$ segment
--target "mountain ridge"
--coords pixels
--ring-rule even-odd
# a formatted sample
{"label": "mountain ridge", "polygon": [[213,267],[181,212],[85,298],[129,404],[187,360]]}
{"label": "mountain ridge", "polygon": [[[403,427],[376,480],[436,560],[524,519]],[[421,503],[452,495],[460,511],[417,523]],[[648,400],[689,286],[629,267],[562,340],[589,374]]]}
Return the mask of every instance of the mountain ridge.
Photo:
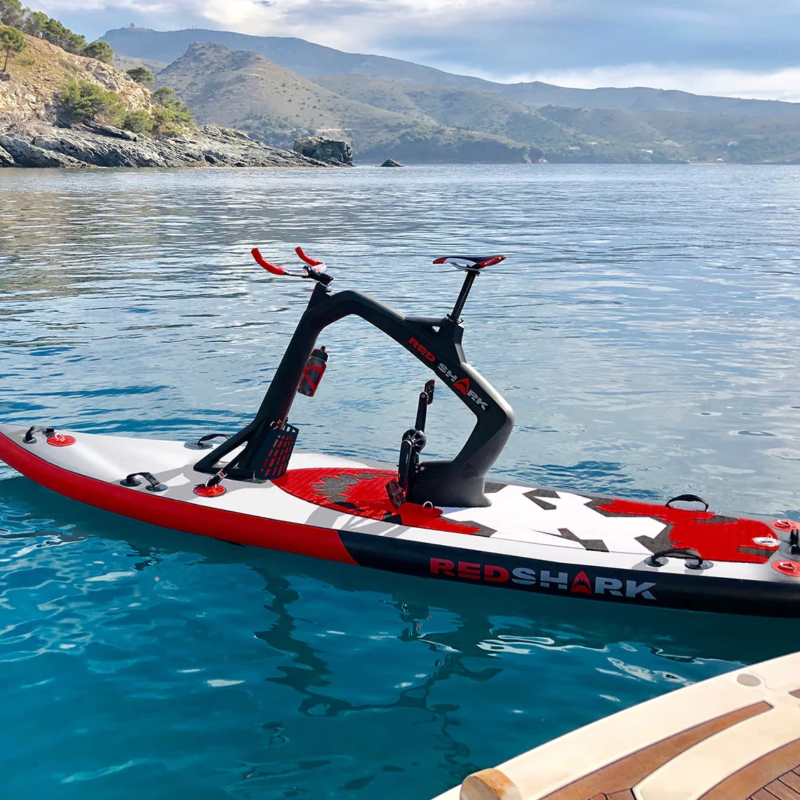
{"label": "mountain ridge", "polygon": [[131,27],[109,30],[102,38],[110,44],[119,56],[160,63],[171,63],[181,56],[192,43],[201,42],[220,44],[234,50],[247,50],[259,53],[279,65],[306,78],[349,74],[416,84],[471,89],[499,95],[530,106],[558,105],[576,108],[607,108],[621,110],[677,111],[695,113],[775,117],[800,115],[800,104],[781,101],[722,97],[642,87],[582,89],[557,86],[541,82],[500,83],[472,76],[459,75],[409,61],[378,55],[349,53],[294,37],[265,37],[226,31],[191,29],[176,31],[156,31],[146,28]]}
{"label": "mountain ridge", "polygon": [[693,161],[721,161],[751,163],[797,163],[800,158],[800,114],[778,118],[699,114],[686,112],[580,109],[557,106],[530,107],[495,94],[464,88],[414,84],[350,75],[306,79],[253,51],[233,51],[219,44],[195,43],[176,61],[157,75],[157,81],[171,84],[200,121],[241,128],[271,146],[288,147],[295,138],[318,135],[350,140],[358,162],[391,158],[412,163],[454,162],[515,163],[534,161],[609,163],[669,163]]}
{"label": "mountain ridge", "polygon": [[294,139],[309,135],[348,138],[361,159],[383,160],[393,154],[411,161],[476,161],[518,163],[542,158],[542,152],[528,143],[521,143],[500,135],[475,131],[457,130],[422,114],[412,120],[407,115],[379,108],[341,95],[290,71],[256,52],[231,50],[223,45],[208,43],[193,43],[182,56],[157,75],[157,82],[170,85],[189,106],[199,121],[239,128],[274,146],[290,146]]}

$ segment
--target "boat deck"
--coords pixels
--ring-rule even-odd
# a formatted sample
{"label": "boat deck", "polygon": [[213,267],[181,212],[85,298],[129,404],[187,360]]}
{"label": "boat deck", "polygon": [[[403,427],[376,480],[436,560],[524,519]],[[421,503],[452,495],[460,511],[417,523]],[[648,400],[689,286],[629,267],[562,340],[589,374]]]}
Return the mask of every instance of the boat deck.
{"label": "boat deck", "polygon": [[469,775],[460,786],[440,796],[439,800],[666,800],[800,800],[800,652],[739,670],[670,693],[619,713],[529,751],[501,765]]}

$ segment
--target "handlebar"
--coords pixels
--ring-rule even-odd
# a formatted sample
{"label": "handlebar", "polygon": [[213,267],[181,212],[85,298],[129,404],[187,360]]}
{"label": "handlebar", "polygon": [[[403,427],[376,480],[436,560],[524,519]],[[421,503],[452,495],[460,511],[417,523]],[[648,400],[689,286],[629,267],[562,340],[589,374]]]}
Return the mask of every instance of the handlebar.
{"label": "handlebar", "polygon": [[306,255],[300,246],[297,246],[295,249],[296,254],[307,264],[312,267],[324,266],[324,263],[325,262],[313,259]]}
{"label": "handlebar", "polygon": [[263,268],[273,274],[278,275],[285,275],[286,273],[283,267],[271,264],[262,257],[258,248],[254,248],[250,251],[256,262]]}
{"label": "handlebar", "polygon": [[290,270],[278,265],[272,263],[263,258],[258,248],[252,248],[251,253],[257,263],[267,271],[274,275],[291,277],[308,278],[315,280],[326,285],[330,283],[334,278],[325,274],[326,268],[323,261],[316,260],[311,258],[305,254],[301,247],[297,246],[294,250],[305,264],[302,271],[296,270]]}

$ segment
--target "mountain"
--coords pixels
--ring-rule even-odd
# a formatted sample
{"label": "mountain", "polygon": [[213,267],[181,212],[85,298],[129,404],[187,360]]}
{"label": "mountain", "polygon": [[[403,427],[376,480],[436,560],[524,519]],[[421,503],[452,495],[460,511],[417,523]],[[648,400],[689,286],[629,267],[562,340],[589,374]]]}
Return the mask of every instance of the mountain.
{"label": "mountain", "polygon": [[339,74],[354,74],[419,83],[460,86],[465,85],[481,88],[491,82],[476,78],[454,75],[432,68],[397,59],[380,56],[347,53],[297,38],[283,37],[263,37],[224,31],[193,29],[164,32],[135,27],[109,30],[102,38],[109,43],[117,55],[157,62],[172,62],[181,56],[190,45],[199,42],[219,44],[233,50],[244,50],[258,53],[301,76],[310,77]]}
{"label": "mountain", "polygon": [[526,83],[500,84],[503,88],[498,92],[523,104],[534,106],[554,105],[577,108],[641,111],[671,111],[722,115],[779,117],[800,115],[800,103],[697,95],[688,92],[641,87],[582,89],[561,87],[536,81]]}
{"label": "mountain", "polygon": [[684,112],[570,108],[558,106],[531,107],[493,94],[466,89],[413,85],[352,75],[316,78],[315,82],[351,99],[413,118],[456,128],[464,128],[533,145],[542,149],[548,161],[714,161],[720,158],[726,161],[792,163],[800,159],[800,114],[780,118],[705,114]]}
{"label": "mountain", "polygon": [[373,55],[347,53],[296,38],[252,36],[233,32],[196,29],[162,32],[143,28],[131,27],[108,31],[103,37],[119,56],[154,63],[169,63],[180,57],[191,44],[198,42],[217,43],[234,50],[247,50],[256,52],[299,75],[312,78],[340,75],[354,75],[414,84],[470,89],[499,95],[528,106],[556,105],[577,108],[598,109],[672,111],[724,115],[778,117],[800,115],[800,103],[704,96],[684,92],[643,87],[624,88],[576,89],[556,86],[540,82],[498,83],[469,76],[457,75],[403,60]]}
{"label": "mountain", "polygon": [[562,125],[591,140],[600,138],[617,144],[658,151],[688,160],[751,163],[800,164],[800,117],[790,116],[780,118],[682,113],[662,111],[617,111],[597,109],[577,109],[549,106],[538,109],[539,113],[554,122]]}
{"label": "mountain", "polygon": [[290,146],[295,138],[311,134],[348,138],[360,160],[383,159],[390,156],[417,162],[446,161],[520,162],[541,157],[542,151],[500,135],[456,129],[422,114],[415,116],[383,109],[346,97],[296,74],[255,52],[231,50],[219,44],[195,43],[185,53],[157,75],[157,83],[171,86],[192,111],[198,121],[241,128],[271,145]]}
{"label": "mountain", "polygon": [[402,114],[421,122],[437,124],[459,129],[468,129],[521,142],[535,145],[552,154],[557,151],[567,152],[570,145],[580,144],[584,137],[563,124],[545,117],[536,109],[498,95],[470,89],[450,88],[432,85],[419,85],[367,78],[356,75],[317,77],[314,82],[350,99],[382,109]]}
{"label": "mountain", "polygon": [[295,138],[312,135],[344,138],[352,142],[357,161],[366,163],[392,158],[414,163],[447,162],[517,163],[542,159],[561,162],[662,162],[711,161],[789,163],[800,162],[800,114],[781,118],[719,115],[666,111],[637,111],[606,109],[577,109],[558,106],[531,107],[498,95],[469,89],[413,84],[350,75],[321,77],[313,81],[291,72],[255,52],[230,50],[222,45],[199,43],[191,45],[185,54],[157,75],[158,84],[172,86],[201,123],[219,124],[239,128],[272,146],[289,147]]}

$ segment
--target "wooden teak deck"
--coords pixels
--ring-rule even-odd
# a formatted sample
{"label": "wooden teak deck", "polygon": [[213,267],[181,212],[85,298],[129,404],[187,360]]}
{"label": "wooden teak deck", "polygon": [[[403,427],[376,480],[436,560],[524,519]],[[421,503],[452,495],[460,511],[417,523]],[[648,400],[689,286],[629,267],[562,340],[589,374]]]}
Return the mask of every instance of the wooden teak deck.
{"label": "wooden teak deck", "polygon": [[501,765],[472,774],[458,786],[436,800],[800,800],[800,652],[723,675],[677,691],[619,713],[515,757]]}

